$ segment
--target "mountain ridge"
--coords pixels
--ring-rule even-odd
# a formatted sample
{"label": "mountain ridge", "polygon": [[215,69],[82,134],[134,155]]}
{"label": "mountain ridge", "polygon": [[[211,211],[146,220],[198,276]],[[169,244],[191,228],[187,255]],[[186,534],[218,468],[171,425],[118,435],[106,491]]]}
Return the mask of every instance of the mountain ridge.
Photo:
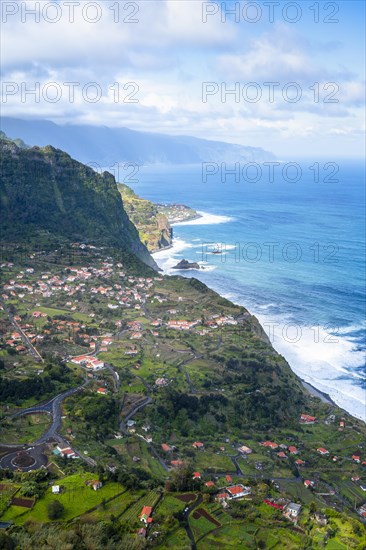
{"label": "mountain ridge", "polygon": [[51,145],[57,148],[68,151],[71,156],[86,164],[97,163],[102,168],[110,166],[111,170],[116,163],[157,164],[199,164],[205,162],[263,162],[275,159],[273,154],[260,148],[209,140],[188,136],[173,136],[157,133],[138,131],[123,127],[115,128],[104,126],[80,125],[72,124],[62,125],[46,120],[26,120],[9,117],[3,117],[1,121],[1,129],[12,138],[22,137],[27,144],[40,146]]}

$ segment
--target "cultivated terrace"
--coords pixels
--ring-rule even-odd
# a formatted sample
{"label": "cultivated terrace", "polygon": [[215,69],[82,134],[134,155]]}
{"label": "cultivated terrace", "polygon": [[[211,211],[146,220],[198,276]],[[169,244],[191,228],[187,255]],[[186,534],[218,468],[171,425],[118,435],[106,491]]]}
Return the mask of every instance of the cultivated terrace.
{"label": "cultivated terrace", "polygon": [[0,480],[0,548],[86,549],[91,548],[249,548],[297,549],[301,548],[360,549],[365,547],[366,489],[366,426],[338,408],[309,395],[283,358],[273,350],[256,319],[244,308],[233,305],[196,280],[164,276],[147,268],[136,267],[114,250],[80,242],[59,242],[56,249],[6,248],[2,254],[0,382],[1,414]]}

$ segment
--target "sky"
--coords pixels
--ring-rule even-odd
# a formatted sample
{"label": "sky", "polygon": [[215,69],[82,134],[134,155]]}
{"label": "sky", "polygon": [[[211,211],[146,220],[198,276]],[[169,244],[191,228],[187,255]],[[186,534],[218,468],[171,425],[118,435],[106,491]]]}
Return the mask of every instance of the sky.
{"label": "sky", "polygon": [[2,30],[1,35],[1,115],[22,118],[48,119],[60,124],[73,123],[128,127],[132,129],[198,137],[260,147],[271,151],[281,159],[326,157],[330,162],[345,157],[360,157],[364,154],[365,6],[363,1],[260,1],[252,2],[184,0],[103,1],[73,0],[1,1]]}

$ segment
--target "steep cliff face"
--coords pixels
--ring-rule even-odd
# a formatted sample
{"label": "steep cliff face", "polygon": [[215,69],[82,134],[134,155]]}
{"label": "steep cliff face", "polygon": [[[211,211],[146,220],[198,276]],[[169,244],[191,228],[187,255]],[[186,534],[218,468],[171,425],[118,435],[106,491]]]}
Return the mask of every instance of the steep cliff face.
{"label": "steep cliff face", "polygon": [[42,239],[47,236],[92,242],[100,245],[115,247],[126,253],[132,253],[149,266],[157,269],[156,264],[139,238],[138,232],[129,219],[124,209],[122,199],[113,176],[107,172],[99,175],[90,168],[74,160],[67,154],[50,146],[42,148],[36,147],[25,149],[6,139],[0,139],[1,165],[0,201],[1,215],[0,226],[2,238],[6,240],[22,241]]}
{"label": "steep cliff face", "polygon": [[141,240],[150,252],[155,252],[170,246],[172,242],[173,233],[167,216],[159,211],[158,207],[149,201],[141,198],[133,192],[133,190],[124,184],[118,184],[118,188],[122,196],[125,209],[131,221],[137,229]]}

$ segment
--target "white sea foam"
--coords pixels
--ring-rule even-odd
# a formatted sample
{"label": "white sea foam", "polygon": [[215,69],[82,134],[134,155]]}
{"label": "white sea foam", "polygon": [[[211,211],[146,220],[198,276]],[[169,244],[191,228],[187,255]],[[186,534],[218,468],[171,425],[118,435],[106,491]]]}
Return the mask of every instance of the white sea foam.
{"label": "white sea foam", "polygon": [[364,352],[355,349],[355,344],[339,332],[335,334],[330,333],[319,327],[303,326],[297,325],[293,322],[263,314],[263,310],[252,306],[251,312],[255,314],[270,338],[274,348],[285,357],[296,374],[319,390],[326,393],[340,406],[356,417],[366,421],[366,393],[361,383],[366,377],[356,370],[364,361]]}
{"label": "white sea foam", "polygon": [[196,211],[201,217],[193,220],[180,222],[175,223],[174,225],[182,225],[180,226],[189,225],[209,225],[225,223],[232,221],[234,218],[228,216],[220,215],[213,214],[201,211]]}
{"label": "white sea foam", "polygon": [[[251,304],[228,291],[218,289],[224,297],[247,307],[252,314],[256,315],[258,319],[269,336],[274,348],[287,359],[293,371],[304,380],[331,397],[334,402],[354,416],[366,421],[366,393],[361,384],[366,379],[359,371],[359,366],[364,363],[364,352],[357,349],[351,333],[363,329],[364,325],[355,325],[339,329],[336,334],[332,334],[319,327],[303,326],[298,325],[292,320],[270,314],[271,309],[277,306],[273,303],[259,305]],[[182,251],[190,250],[196,254],[198,247],[214,245],[211,243],[197,244],[197,239],[191,244],[179,238],[174,238],[172,247],[154,254],[154,258],[165,274],[178,274],[183,272],[172,269],[182,258]],[[231,220],[231,218],[202,213],[206,218],[183,223],[180,225],[196,225],[212,223],[224,223]],[[205,267],[205,272],[211,271],[217,267],[203,262],[198,262]]]}

